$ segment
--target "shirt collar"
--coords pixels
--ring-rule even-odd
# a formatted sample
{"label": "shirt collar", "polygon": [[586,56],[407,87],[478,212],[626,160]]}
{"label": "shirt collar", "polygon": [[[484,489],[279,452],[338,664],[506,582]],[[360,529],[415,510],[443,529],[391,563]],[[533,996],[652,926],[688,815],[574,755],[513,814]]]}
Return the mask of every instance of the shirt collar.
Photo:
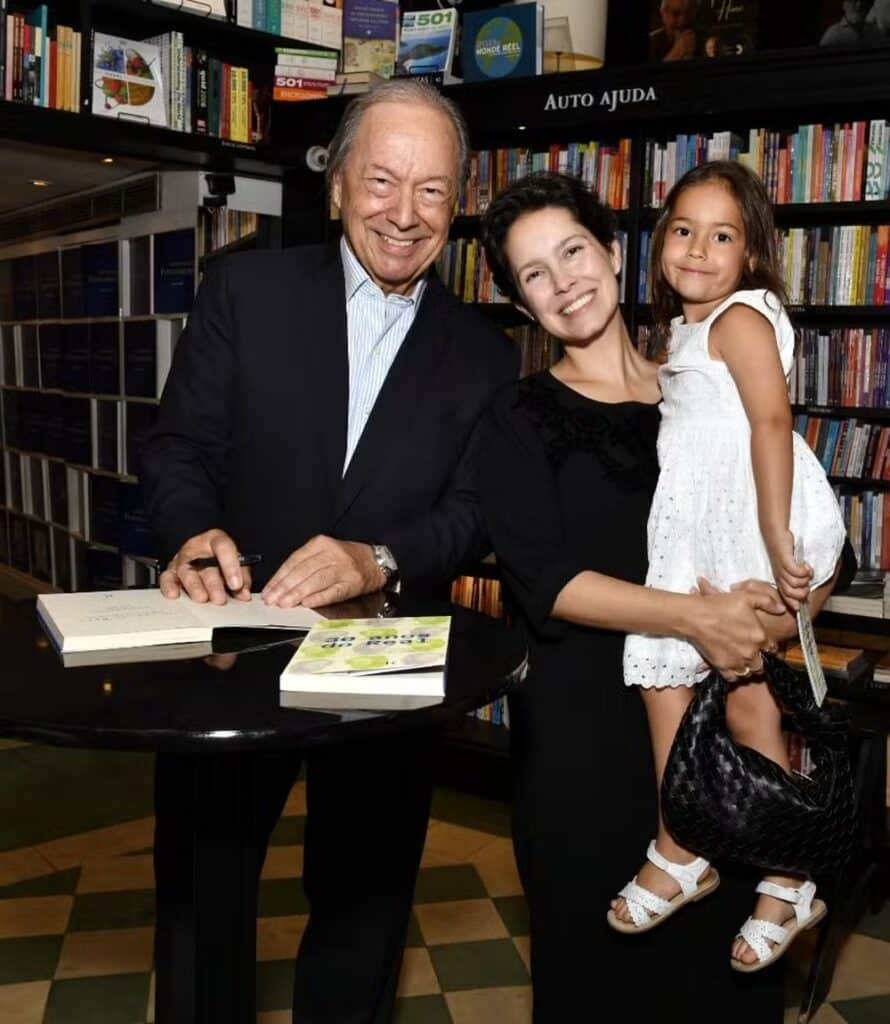
{"label": "shirt collar", "polygon": [[416,306],[420,301],[426,286],[426,274],[419,280],[410,295],[406,296],[391,294],[385,296],[377,284],[373,282],[367,272],[354,253],[344,234],[340,240],[340,250],[345,282],[345,294],[347,303],[362,289],[385,299]]}

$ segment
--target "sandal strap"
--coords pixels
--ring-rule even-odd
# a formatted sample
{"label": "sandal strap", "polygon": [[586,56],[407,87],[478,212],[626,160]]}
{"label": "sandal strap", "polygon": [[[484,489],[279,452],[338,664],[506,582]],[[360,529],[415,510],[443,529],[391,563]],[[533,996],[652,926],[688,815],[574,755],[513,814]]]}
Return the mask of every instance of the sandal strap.
{"label": "sandal strap", "polygon": [[624,898],[634,923],[638,927],[647,923],[652,916],[663,915],[670,907],[670,903],[634,882],[627,883],[620,891],[618,895]]}
{"label": "sandal strap", "polygon": [[772,955],[772,948],[766,940],[770,940],[774,943],[778,944],[784,941],[788,934],[787,929],[772,922],[749,917],[740,929],[739,936],[744,939],[754,952],[761,963],[769,959]]}
{"label": "sandal strap", "polygon": [[783,886],[763,879],[756,887],[756,892],[767,895],[791,904],[793,907],[797,924],[801,925],[811,916],[812,904],[816,890],[816,885],[811,881],[806,881],[796,888]]}
{"label": "sandal strap", "polygon": [[687,864],[680,864],[670,861],[661,854],[656,848],[654,839],[647,848],[647,859],[657,867],[672,877],[680,886],[684,896],[689,896],[697,890],[700,878],[704,875],[710,866],[708,861],[700,857]]}

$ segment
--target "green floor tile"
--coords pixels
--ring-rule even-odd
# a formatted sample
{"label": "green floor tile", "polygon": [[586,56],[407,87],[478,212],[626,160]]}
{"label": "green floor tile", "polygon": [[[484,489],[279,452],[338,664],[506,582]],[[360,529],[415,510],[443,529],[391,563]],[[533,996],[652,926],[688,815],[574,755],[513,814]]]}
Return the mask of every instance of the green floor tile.
{"label": "green floor tile", "polygon": [[470,989],[529,985],[529,974],[512,941],[508,940],[491,940],[489,941],[448,944],[429,948],[429,953],[443,992]]}
{"label": "green floor tile", "polygon": [[36,897],[58,895],[69,895],[75,892],[80,875],[80,867],[68,870],[55,872],[12,885],[0,888],[0,900],[6,899]]}
{"label": "green floor tile", "polygon": [[487,898],[488,894],[479,876],[472,865],[461,865],[425,868],[420,870],[416,886],[414,900],[416,904],[480,898]]}
{"label": "green floor tile", "polygon": [[863,934],[878,939],[890,942],[890,900],[888,900],[878,914],[865,914],[856,925],[855,932]]}
{"label": "green floor tile", "polygon": [[886,1024],[890,1019],[890,994],[870,997],[840,1001],[832,1003],[834,1008],[848,1024]]}
{"label": "green floor tile", "polygon": [[452,1024],[452,1019],[443,997],[438,995],[405,998],[397,1000],[392,1024]]}
{"label": "green floor tile", "polygon": [[414,913],[412,912],[409,922],[406,937],[406,947],[411,948],[423,947],[425,945],[421,931],[418,922]]}
{"label": "green floor tile", "polygon": [[[153,758],[149,754],[63,749],[34,744],[3,752],[3,786],[0,792],[0,850],[29,846],[66,836],[148,816],[153,812]],[[46,802],[49,793],[52,797],[52,812],[48,813]]]}
{"label": "green floor tile", "polygon": [[0,985],[14,984],[51,979],[55,972],[64,937],[60,935],[51,935],[0,940]]}
{"label": "green floor tile", "polygon": [[283,846],[302,845],[304,841],[305,825],[305,816],[288,816],[280,819],[270,838],[270,845],[277,846]]}
{"label": "green floor tile", "polygon": [[150,974],[134,974],[104,977],[72,979],[54,982],[49,995],[43,1024],[141,1024],[145,1021],[150,980]]}
{"label": "green floor tile", "polygon": [[524,936],[529,935],[530,931],[528,907],[524,896],[494,898],[493,901],[508,931],[511,936]]}
{"label": "green floor tile", "polygon": [[294,961],[291,957],[285,960],[261,962],[257,964],[256,982],[257,990],[257,1012],[291,1009],[293,1003]]}
{"label": "green floor tile", "polygon": [[461,793],[455,790],[439,787],[434,790],[431,813],[432,818],[458,825],[491,833],[503,837],[509,837],[511,833],[509,805],[507,802],[479,797]]}
{"label": "green floor tile", "polygon": [[155,918],[155,895],[153,890],[132,890],[109,893],[87,893],[76,896],[68,928],[69,931],[85,931],[145,927],[153,925]]}
{"label": "green floor tile", "polygon": [[294,878],[263,880],[259,888],[258,917],[270,917],[290,915],[300,915],[309,913],[309,906],[300,879]]}

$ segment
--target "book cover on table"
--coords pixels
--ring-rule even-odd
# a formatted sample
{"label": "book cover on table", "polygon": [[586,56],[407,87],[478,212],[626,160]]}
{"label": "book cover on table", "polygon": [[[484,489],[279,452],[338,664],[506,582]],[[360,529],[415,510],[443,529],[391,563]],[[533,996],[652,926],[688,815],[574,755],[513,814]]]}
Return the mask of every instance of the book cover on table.
{"label": "book cover on table", "polygon": [[328,620],[313,627],[281,675],[281,690],[364,695],[421,696],[443,696],[445,691],[445,677],[451,616]]}

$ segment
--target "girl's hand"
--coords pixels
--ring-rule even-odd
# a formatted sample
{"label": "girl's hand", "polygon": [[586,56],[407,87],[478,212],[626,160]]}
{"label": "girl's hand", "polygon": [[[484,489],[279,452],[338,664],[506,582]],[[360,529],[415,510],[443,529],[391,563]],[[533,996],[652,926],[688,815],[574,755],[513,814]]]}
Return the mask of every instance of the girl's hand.
{"label": "girl's hand", "polygon": [[771,539],[766,539],[767,549],[778,591],[786,605],[795,612],[808,597],[813,574],[811,567],[795,558],[794,551],[795,544],[793,534],[786,530]]}

